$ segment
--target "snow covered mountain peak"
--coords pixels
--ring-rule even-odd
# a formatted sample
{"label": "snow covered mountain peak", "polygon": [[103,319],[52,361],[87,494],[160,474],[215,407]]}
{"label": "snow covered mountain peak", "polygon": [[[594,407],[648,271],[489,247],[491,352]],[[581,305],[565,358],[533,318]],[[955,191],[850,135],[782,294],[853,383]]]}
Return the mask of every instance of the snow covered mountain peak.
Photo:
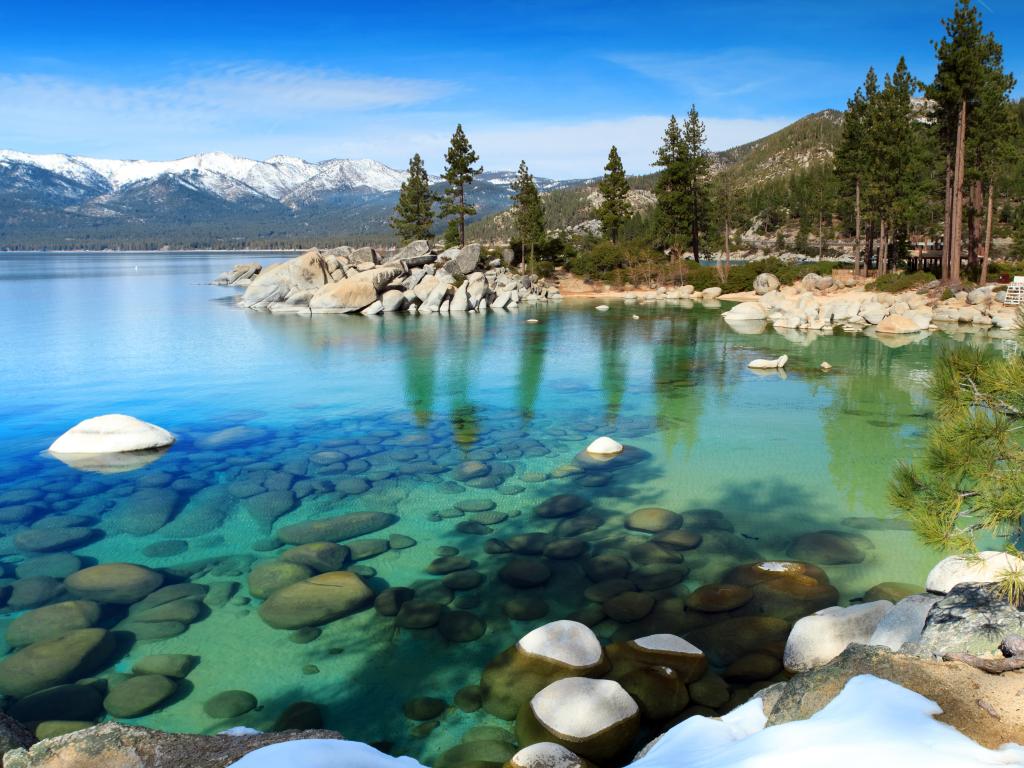
{"label": "snow covered mountain peak", "polygon": [[260,161],[221,152],[202,153],[168,161],[118,160],[59,154],[32,154],[0,149],[0,167],[19,165],[40,168],[83,185],[106,191],[116,191],[133,184],[150,181],[169,175],[188,179],[190,185],[198,186],[231,201],[247,195],[263,196],[292,204],[316,199],[326,194],[355,190],[373,193],[397,191],[407,174],[370,159],[335,159],[312,163],[298,157],[279,155]]}

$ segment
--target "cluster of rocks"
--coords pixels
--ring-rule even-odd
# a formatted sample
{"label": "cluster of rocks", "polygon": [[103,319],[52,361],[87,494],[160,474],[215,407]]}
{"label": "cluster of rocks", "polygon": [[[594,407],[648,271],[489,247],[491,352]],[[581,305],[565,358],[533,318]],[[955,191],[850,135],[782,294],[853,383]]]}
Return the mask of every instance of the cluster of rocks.
{"label": "cluster of rocks", "polygon": [[713,286],[697,291],[694,286],[689,284],[674,288],[668,288],[664,286],[659,286],[654,290],[641,293],[628,292],[623,295],[624,303],[670,301],[703,301],[706,305],[714,307],[719,305],[713,304],[723,292],[719,286]]}
{"label": "cluster of rocks", "polygon": [[507,248],[498,257],[488,259],[479,243],[440,251],[432,250],[426,241],[416,241],[393,253],[382,253],[370,247],[354,249],[347,246],[326,250],[312,249],[290,260],[259,270],[253,264],[239,265],[215,279],[216,284],[246,287],[239,304],[246,308],[298,314],[353,314],[373,315],[387,312],[458,312],[513,308],[522,303],[561,299],[557,289],[536,276],[520,274],[510,269],[513,253]]}
{"label": "cluster of rocks", "polygon": [[955,556],[942,560],[930,572],[923,592],[901,595],[899,587],[869,597],[888,597],[893,599],[872,599],[845,607],[829,607],[797,621],[787,641],[784,658],[785,668],[792,672],[808,671],[831,661],[853,644],[885,647],[893,651],[930,658],[964,654],[979,657],[1002,656],[1001,648],[1009,637],[1024,635],[1024,613],[999,593],[997,582],[1009,572],[1024,572],[1024,559],[1000,552],[989,551],[972,558]]}
{"label": "cluster of rocks", "polygon": [[871,328],[879,334],[912,334],[939,329],[941,324],[969,323],[975,326],[1014,330],[1020,326],[1016,308],[1003,305],[998,291],[991,287],[959,292],[950,299],[942,299],[934,295],[937,285],[929,285],[916,292],[890,293],[852,293],[843,289],[857,284],[852,278],[841,283],[828,275],[807,274],[795,285],[782,287],[777,277],[764,272],[755,279],[753,288],[758,300],[741,302],[724,313],[723,317],[730,323],[772,324],[775,328],[826,331],[841,328],[847,332],[856,332]]}

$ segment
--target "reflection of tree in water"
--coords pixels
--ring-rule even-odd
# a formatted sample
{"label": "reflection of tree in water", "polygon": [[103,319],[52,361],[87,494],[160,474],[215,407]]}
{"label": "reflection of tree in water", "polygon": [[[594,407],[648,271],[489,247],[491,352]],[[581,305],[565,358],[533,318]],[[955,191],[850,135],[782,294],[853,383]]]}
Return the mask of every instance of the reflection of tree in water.
{"label": "reflection of tree in water", "polygon": [[689,452],[699,439],[699,420],[704,410],[708,384],[721,389],[725,380],[725,356],[717,334],[718,326],[691,314],[674,316],[659,323],[657,336],[651,340],[653,348],[653,387],[657,421],[667,453],[682,443]]}
{"label": "reflection of tree in water", "polygon": [[626,387],[626,362],[623,355],[624,330],[621,323],[613,320],[601,324],[598,337],[600,346],[601,368],[601,380],[605,398],[605,415],[609,426],[614,426],[620,412]]}
{"label": "reflection of tree in water", "polygon": [[428,425],[433,415],[435,392],[435,372],[436,338],[425,333],[413,323],[403,323],[400,335],[403,358],[404,386],[407,406],[412,412],[418,426],[423,427]]}
{"label": "reflection of tree in water", "polygon": [[440,321],[449,323],[445,350],[447,354],[447,379],[450,384],[448,391],[450,402],[450,420],[454,440],[457,444],[468,447],[477,442],[480,433],[479,410],[470,398],[470,378],[473,372],[479,370],[481,345],[487,318],[474,316],[454,315],[442,317]]}
{"label": "reflection of tree in water", "polygon": [[526,421],[532,419],[541,383],[548,340],[548,323],[524,324],[521,339],[518,391],[518,407],[522,418]]}
{"label": "reflection of tree in water", "polygon": [[915,372],[927,370],[934,351],[933,345],[927,343],[892,350],[870,338],[846,339],[850,351],[839,374],[823,379],[834,395],[832,403],[821,411],[826,442],[830,453],[829,469],[836,489],[845,495],[851,509],[858,507],[885,514],[889,507],[885,499],[886,485],[875,481],[879,473],[895,466],[899,460],[909,458],[911,436],[899,431],[906,426],[924,428],[928,406],[924,402],[925,383]]}

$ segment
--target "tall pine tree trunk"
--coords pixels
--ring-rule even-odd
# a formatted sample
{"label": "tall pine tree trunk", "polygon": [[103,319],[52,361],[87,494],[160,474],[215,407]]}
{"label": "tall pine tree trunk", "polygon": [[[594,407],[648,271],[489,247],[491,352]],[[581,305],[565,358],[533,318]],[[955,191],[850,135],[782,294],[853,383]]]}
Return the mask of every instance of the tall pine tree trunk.
{"label": "tall pine tree trunk", "polygon": [[886,222],[884,218],[880,221],[879,248],[877,275],[881,276],[887,273],[887,262],[888,260]]}
{"label": "tall pine tree trunk", "polygon": [[943,232],[943,244],[941,262],[941,280],[944,285],[950,281],[950,267],[951,261],[952,209],[953,165],[951,156],[947,153],[946,162],[945,197]]}
{"label": "tall pine tree trunk", "polygon": [[819,244],[819,262],[822,258],[824,249],[823,226],[823,216],[820,210],[819,212],[818,232]]}
{"label": "tall pine tree trunk", "polygon": [[460,206],[459,219],[459,231],[460,247],[465,247],[465,214],[464,210],[465,204],[464,185],[461,185],[459,193]]}
{"label": "tall pine tree trunk", "polygon": [[725,266],[722,272],[723,276],[723,285],[728,279],[731,264],[730,249],[730,238],[731,234],[730,229],[730,222],[728,214],[726,214],[725,221]]}
{"label": "tall pine tree trunk", "polygon": [[861,242],[862,227],[861,226],[861,191],[860,178],[858,177],[855,183],[855,275],[860,275],[862,267]]}
{"label": "tall pine tree trunk", "polygon": [[958,121],[956,156],[953,185],[952,227],[953,235],[951,245],[950,279],[955,283],[959,283],[961,266],[961,251],[963,208],[963,190],[965,166],[965,145],[967,114],[967,101],[963,98]]}
{"label": "tall pine tree trunk", "polygon": [[982,181],[978,179],[971,184],[968,211],[968,237],[969,241],[968,258],[969,264],[973,271],[980,265],[983,231],[982,210],[985,204]]}
{"label": "tall pine tree trunk", "polygon": [[991,251],[994,201],[994,182],[990,181],[988,187],[988,195],[986,215],[985,234],[984,247],[979,284],[984,286],[987,282]]}
{"label": "tall pine tree trunk", "polygon": [[874,239],[875,235],[874,226],[874,222],[870,220],[868,227],[868,232],[866,240],[864,259],[864,276],[868,276],[867,275],[872,266],[874,251]]}

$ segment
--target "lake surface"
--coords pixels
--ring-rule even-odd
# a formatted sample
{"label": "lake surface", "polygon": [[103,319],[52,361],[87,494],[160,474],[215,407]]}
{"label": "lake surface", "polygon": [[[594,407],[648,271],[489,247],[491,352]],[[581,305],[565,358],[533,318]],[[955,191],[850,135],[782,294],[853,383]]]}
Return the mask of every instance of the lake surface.
{"label": "lake surface", "polygon": [[[143,655],[191,653],[200,659],[174,702],[133,722],[171,730],[215,732],[237,724],[267,729],[289,703],[311,700],[321,707],[328,726],[360,741],[388,741],[394,750],[431,760],[476,725],[509,725],[484,713],[450,709],[434,729],[404,718],[401,704],[416,696],[436,696],[450,703],[494,655],[537,625],[586,610],[600,637],[611,640],[688,628],[679,598],[739,565],[765,559],[806,559],[821,563],[845,604],[881,582],[920,583],[936,558],[892,517],[884,495],[894,462],[911,456],[928,421],[927,374],[937,348],[960,341],[939,333],[893,347],[863,336],[737,332],[720,319],[721,309],[664,304],[615,305],[606,313],[585,302],[446,316],[275,316],[235,308],[237,290],[207,285],[232,263],[284,259],[280,254],[0,254],[0,576],[0,584],[65,575],[71,552],[83,565],[130,561],[165,571],[168,580],[218,585],[217,595],[179,635],[145,640],[175,627],[148,628],[103,675],[127,671]],[[277,557],[275,531],[298,522],[365,510],[392,513],[399,521],[368,539],[412,538],[356,566],[375,590],[404,585],[461,617],[445,631],[403,628],[371,608],[304,635],[271,628],[260,619],[246,582],[252,563]],[[176,433],[178,444],[151,465],[121,474],[83,473],[45,454],[51,440],[82,419],[110,412],[129,413]],[[596,620],[582,565],[599,553],[624,553],[662,608],[635,622]],[[628,513],[652,505],[682,513],[684,529],[703,537],[696,549],[652,553],[648,535],[625,528]],[[89,528],[88,539],[47,555],[18,548],[14,538],[28,529]],[[450,590],[427,568],[455,547],[484,578],[476,588]],[[260,707],[234,719],[212,719],[202,708],[206,699],[229,688],[250,691]],[[551,579],[535,589],[513,588],[497,575],[512,556],[546,562]],[[630,446],[629,460],[598,467],[575,460],[589,442],[605,433]],[[559,494],[576,494],[590,505],[573,517],[537,517],[535,506]],[[540,554],[545,544],[579,538],[589,552],[573,559]],[[752,372],[748,360],[786,353],[791,358],[785,374]],[[487,474],[469,480],[456,470],[466,461],[481,461]],[[107,606],[102,621],[110,628],[125,618],[123,608]],[[0,634],[20,611],[0,609]],[[797,537],[823,531],[839,532],[826,540]]]}

